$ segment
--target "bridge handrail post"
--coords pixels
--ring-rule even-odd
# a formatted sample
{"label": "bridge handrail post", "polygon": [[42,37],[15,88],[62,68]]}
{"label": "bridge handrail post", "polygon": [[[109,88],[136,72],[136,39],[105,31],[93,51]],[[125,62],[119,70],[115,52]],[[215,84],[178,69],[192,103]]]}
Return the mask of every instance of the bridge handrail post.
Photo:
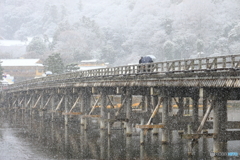
{"label": "bridge handrail post", "polygon": [[210,69],[209,66],[209,58],[206,58],[206,69]]}
{"label": "bridge handrail post", "polygon": [[235,64],[234,66],[235,62],[235,56],[232,56],[231,59],[231,64],[232,66],[230,67],[235,68]]}
{"label": "bridge handrail post", "polygon": [[178,61],[177,70],[177,71],[181,71],[181,61]]}
{"label": "bridge handrail post", "polygon": [[223,57],[223,58],[222,62],[223,60],[222,64],[222,68],[226,68],[226,57]]}
{"label": "bridge handrail post", "polygon": [[201,70],[202,68],[202,59],[198,59],[198,69]]}

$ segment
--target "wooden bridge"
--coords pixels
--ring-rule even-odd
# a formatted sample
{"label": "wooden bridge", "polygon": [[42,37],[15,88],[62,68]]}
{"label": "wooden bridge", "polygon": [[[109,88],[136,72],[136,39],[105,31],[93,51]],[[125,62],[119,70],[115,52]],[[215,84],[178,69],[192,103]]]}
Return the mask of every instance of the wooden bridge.
{"label": "wooden bridge", "polygon": [[[35,116],[44,116],[52,120],[62,120],[67,125],[73,119],[80,123],[86,130],[91,118],[98,119],[100,129],[108,129],[108,133],[111,134],[111,129],[115,123],[121,122],[126,130],[126,135],[131,137],[132,131],[132,126],[142,129],[141,136],[141,143],[144,144],[143,137],[145,131],[152,130],[152,134],[158,134],[161,127],[162,135],[162,144],[168,144],[170,132],[177,129],[183,138],[189,139],[190,149],[192,148],[197,140],[202,137],[213,138],[214,142],[213,149],[214,152],[225,152],[227,141],[234,140],[240,140],[240,121],[228,121],[227,116],[227,103],[231,100],[235,101],[240,100],[240,55],[223,56],[171,61],[153,63],[149,64],[133,65],[99,69],[75,72],[24,81],[9,86],[1,92],[1,106],[2,112],[19,112]],[[209,116],[213,109],[213,117]],[[212,133],[208,133],[208,129],[212,129]],[[201,113],[198,106],[202,106]]]}

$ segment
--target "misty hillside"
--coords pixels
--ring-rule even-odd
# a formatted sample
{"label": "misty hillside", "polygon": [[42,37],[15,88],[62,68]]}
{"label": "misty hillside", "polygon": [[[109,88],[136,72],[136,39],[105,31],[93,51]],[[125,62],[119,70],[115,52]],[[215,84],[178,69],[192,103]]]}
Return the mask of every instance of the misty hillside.
{"label": "misty hillside", "polygon": [[[156,56],[158,61],[188,58],[196,56],[200,53],[205,53],[201,56],[236,54],[240,54],[240,0],[203,0],[199,1],[187,0],[106,0],[102,1],[96,0],[73,0],[69,1],[61,0],[43,0],[37,2],[33,0],[0,0],[0,37],[7,39],[15,39],[24,40],[28,37],[35,37],[35,44],[43,43],[38,53],[34,47],[29,47],[25,57],[39,57],[43,58],[54,52],[59,52],[66,63],[75,62],[85,59],[90,59],[95,58],[107,61],[114,65],[124,65],[130,63],[137,63],[140,56],[145,55],[152,54]],[[53,41],[48,40],[53,37]]]}

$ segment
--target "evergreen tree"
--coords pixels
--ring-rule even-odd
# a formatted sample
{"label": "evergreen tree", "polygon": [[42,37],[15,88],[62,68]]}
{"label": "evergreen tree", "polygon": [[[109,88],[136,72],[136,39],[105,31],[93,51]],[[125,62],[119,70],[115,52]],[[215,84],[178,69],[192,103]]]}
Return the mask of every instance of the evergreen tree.
{"label": "evergreen tree", "polygon": [[65,70],[67,72],[74,72],[80,69],[80,67],[78,67],[78,64],[68,64],[70,65],[66,65]]}
{"label": "evergreen tree", "polygon": [[[1,64],[2,62],[1,60],[0,62],[0,74],[3,75],[3,70],[4,70]],[[1,76],[0,79],[1,80],[4,78]]]}
{"label": "evergreen tree", "polygon": [[47,49],[46,44],[45,44],[43,39],[39,37],[34,37],[27,47],[27,52],[36,53],[38,55],[43,55],[46,51]]}
{"label": "evergreen tree", "polygon": [[45,67],[45,71],[50,71],[54,74],[60,74],[64,72],[64,65],[62,60],[60,56],[60,53],[56,53],[54,54],[53,54],[49,56],[48,57],[44,62]]}

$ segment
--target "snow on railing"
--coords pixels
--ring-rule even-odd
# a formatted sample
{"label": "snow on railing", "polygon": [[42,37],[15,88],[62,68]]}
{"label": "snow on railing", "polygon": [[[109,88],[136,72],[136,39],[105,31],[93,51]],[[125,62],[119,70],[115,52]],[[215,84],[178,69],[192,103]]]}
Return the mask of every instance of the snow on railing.
{"label": "snow on railing", "polygon": [[55,83],[62,82],[66,82],[70,81],[74,83],[75,82],[80,82],[82,78],[101,77],[129,75],[153,74],[160,74],[180,72],[186,72],[190,71],[199,72],[212,70],[214,71],[219,70],[240,69],[240,55],[226,55],[228,56],[208,57],[206,58],[188,59],[169,61],[152,63],[133,65],[122,66],[109,68],[103,68],[90,70],[80,71],[56,75],[35,79],[25,81],[13,84],[8,87],[9,90],[16,88],[22,88],[34,85]]}

